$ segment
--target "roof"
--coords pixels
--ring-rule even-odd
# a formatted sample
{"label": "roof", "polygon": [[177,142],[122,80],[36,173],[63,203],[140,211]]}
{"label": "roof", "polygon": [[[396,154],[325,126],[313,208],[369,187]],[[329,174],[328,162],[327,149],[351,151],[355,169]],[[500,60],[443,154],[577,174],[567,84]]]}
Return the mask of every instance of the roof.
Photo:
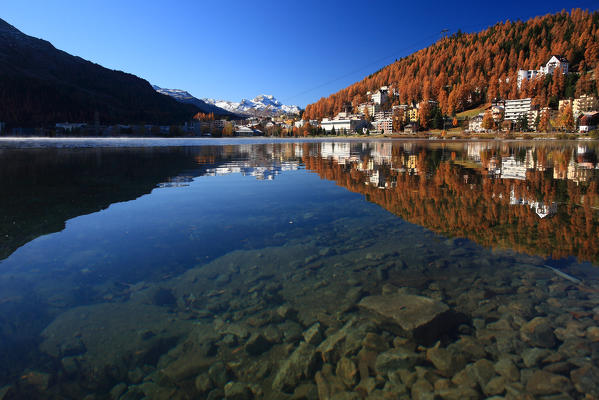
{"label": "roof", "polygon": [[561,55],[552,55],[550,58],[550,59],[554,57],[558,59],[561,63],[562,62],[568,63],[568,62],[567,58]]}

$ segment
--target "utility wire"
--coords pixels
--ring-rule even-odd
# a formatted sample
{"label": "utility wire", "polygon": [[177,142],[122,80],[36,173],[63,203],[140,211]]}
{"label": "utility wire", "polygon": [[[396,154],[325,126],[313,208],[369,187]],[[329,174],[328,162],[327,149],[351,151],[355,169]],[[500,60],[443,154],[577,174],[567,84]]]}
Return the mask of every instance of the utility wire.
{"label": "utility wire", "polygon": [[[443,29],[436,33],[432,34],[421,40],[402,47],[391,54],[374,60],[356,69],[318,85],[286,98],[281,102],[286,103],[293,99],[341,80],[364,70],[389,58],[402,58],[396,56],[405,51],[410,50],[417,46],[427,43],[432,39],[436,37],[446,37],[448,33],[448,29]],[[500,21],[493,23],[473,24],[459,27],[459,30],[467,30],[471,32],[474,30],[478,31],[486,29],[505,21]],[[590,4],[587,8],[591,13],[598,8],[594,2],[581,1],[582,4]],[[579,5],[577,8],[586,9]],[[520,20],[518,19],[510,21],[514,22]]]}

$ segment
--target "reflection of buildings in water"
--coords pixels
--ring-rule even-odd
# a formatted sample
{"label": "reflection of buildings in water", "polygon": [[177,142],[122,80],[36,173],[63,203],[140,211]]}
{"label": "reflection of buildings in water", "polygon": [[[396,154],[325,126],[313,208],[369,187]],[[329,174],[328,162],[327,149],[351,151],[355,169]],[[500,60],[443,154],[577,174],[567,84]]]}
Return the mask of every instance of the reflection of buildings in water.
{"label": "reflection of buildings in water", "polygon": [[585,182],[592,178],[593,174],[594,174],[595,164],[589,162],[585,162],[577,163],[572,159],[568,165],[566,178],[577,183]]}
{"label": "reflection of buildings in water", "polygon": [[272,180],[283,171],[291,171],[299,169],[299,163],[297,162],[288,161],[279,164],[275,164],[268,166],[260,166],[252,165],[252,162],[233,162],[224,164],[214,168],[209,168],[201,175],[206,176],[219,176],[237,173],[239,173],[244,176],[253,176],[260,180]]}
{"label": "reflection of buildings in water", "polygon": [[385,142],[381,143],[374,143],[371,149],[370,154],[371,158],[373,158],[376,164],[391,164],[392,154],[392,143]]}
{"label": "reflection of buildings in water", "polygon": [[510,194],[510,205],[527,205],[535,211],[535,212],[540,218],[544,218],[551,215],[557,213],[557,203],[552,201],[549,205],[544,202],[540,202],[533,199],[528,199],[521,197],[516,197],[513,187]]}
{"label": "reflection of buildings in water", "polygon": [[488,170],[488,176],[493,178],[496,177],[500,177],[501,175],[501,169],[500,165],[499,160],[497,157],[493,157],[489,159],[487,170]]}
{"label": "reflection of buildings in water", "polygon": [[323,158],[331,158],[339,164],[343,164],[351,157],[350,145],[349,143],[337,142],[326,142],[322,143],[321,142],[320,155]]}
{"label": "reflection of buildings in water", "polygon": [[184,187],[189,186],[189,182],[190,184],[193,180],[193,177],[191,176],[184,175],[182,176],[177,176],[169,178],[168,178],[166,182],[162,182],[157,185],[157,187],[161,188],[180,187]]}
{"label": "reflection of buildings in water", "polygon": [[408,173],[411,175],[418,175],[418,168],[417,164],[418,160],[418,156],[413,154],[405,156],[404,157],[404,164],[406,168]]}
{"label": "reflection of buildings in water", "polygon": [[525,163],[518,161],[512,156],[508,157],[503,157],[501,165],[501,179],[511,179],[526,180],[526,172],[527,168]]}
{"label": "reflection of buildings in water", "polygon": [[466,148],[468,160],[469,159],[473,161],[480,162],[481,160],[481,152],[494,148],[491,143],[481,142],[476,142],[474,143],[467,143]]}

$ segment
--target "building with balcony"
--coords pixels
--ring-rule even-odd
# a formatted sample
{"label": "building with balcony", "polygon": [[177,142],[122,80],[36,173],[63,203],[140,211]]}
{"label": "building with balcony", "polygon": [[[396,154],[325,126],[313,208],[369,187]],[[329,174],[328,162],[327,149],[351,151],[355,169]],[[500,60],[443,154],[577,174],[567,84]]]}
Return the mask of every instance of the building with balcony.
{"label": "building with balcony", "polygon": [[599,101],[594,96],[585,94],[580,96],[581,97],[574,100],[573,99],[572,106],[574,118],[578,118],[582,114],[590,112],[599,111]]}

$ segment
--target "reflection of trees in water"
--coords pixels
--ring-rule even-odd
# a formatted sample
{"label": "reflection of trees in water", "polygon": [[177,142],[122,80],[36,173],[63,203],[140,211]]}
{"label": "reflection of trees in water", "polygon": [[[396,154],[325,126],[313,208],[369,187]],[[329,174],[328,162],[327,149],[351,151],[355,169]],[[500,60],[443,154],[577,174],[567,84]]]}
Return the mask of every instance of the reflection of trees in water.
{"label": "reflection of trees in water", "polygon": [[[574,255],[580,259],[599,263],[599,234],[597,212],[592,208],[599,205],[598,184],[594,169],[587,169],[582,179],[577,179],[572,162],[575,150],[568,148],[534,151],[527,155],[526,149],[517,149],[511,153],[494,149],[481,151],[479,168],[467,168],[459,163],[467,160],[449,152],[442,156],[440,151],[423,149],[407,154],[393,150],[391,163],[376,165],[376,177],[385,177],[386,183],[378,185],[366,184],[373,175],[373,171],[360,169],[357,163],[340,165],[333,161],[316,157],[304,157],[306,168],[355,192],[364,194],[368,199],[410,222],[444,234],[469,238],[484,246],[507,247],[527,253],[558,258]],[[513,157],[523,164],[531,156],[531,168],[526,168],[525,179],[498,179],[499,175],[489,174],[487,168],[501,168],[501,158],[508,156]],[[576,158],[596,161],[595,153],[590,152]],[[415,167],[418,173],[412,173],[410,167]]]}

